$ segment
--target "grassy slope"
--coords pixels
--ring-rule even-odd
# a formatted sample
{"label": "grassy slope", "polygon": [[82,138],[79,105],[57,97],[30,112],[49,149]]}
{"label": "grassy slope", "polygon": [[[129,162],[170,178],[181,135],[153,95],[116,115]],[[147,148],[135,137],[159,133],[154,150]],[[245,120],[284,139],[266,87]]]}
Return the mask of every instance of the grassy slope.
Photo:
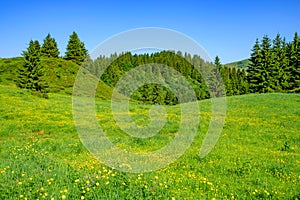
{"label": "grassy slope", "polygon": [[225,64],[224,66],[226,66],[231,68],[235,67],[234,68],[240,69],[238,68],[243,69],[247,69],[250,62],[248,59],[246,59],[244,60],[238,61],[230,63]]}
{"label": "grassy slope", "polygon": [[[49,91],[52,92],[64,94],[72,94],[73,86],[74,82],[79,66],[71,61],[67,61],[60,58],[54,59],[56,58],[42,58],[41,64],[45,66],[45,73],[46,79],[49,84]],[[24,62],[22,57],[17,57],[15,58],[0,58],[0,84],[7,85],[14,85],[16,77],[16,72],[19,66],[23,65]],[[112,91],[112,88],[106,85],[104,82],[100,81],[97,89],[97,97],[104,99],[110,99]]]}
{"label": "grassy slope", "polygon": [[[227,199],[237,198],[242,199],[259,199],[263,198],[286,199],[300,197],[300,143],[300,112],[299,108],[300,96],[296,94],[270,94],[237,96],[228,98],[228,109],[225,126],[222,135],[213,151],[203,159],[199,159],[198,155],[202,140],[210,118],[210,105],[208,100],[200,101],[201,115],[200,127],[197,137],[189,150],[178,160],[166,168],[155,172],[141,174],[130,174],[122,173],[104,166],[91,156],[81,143],[73,124],[72,115],[72,104],[70,96],[55,94],[50,94],[49,99],[41,99],[30,95],[14,86],[0,86],[0,177],[0,199],[15,199],[21,196],[31,199],[53,197],[58,200],[64,195],[69,199],[79,199],[82,195],[89,199],[95,198],[110,199],[170,199],[174,197],[178,199],[202,199],[206,198]],[[104,130],[109,132],[110,137],[118,146],[136,151],[141,151],[155,149],[168,143],[173,137],[178,127],[178,106],[170,107],[165,107],[170,117],[166,130],[162,131],[159,137],[153,138],[156,141],[132,140],[119,132],[110,112],[110,101],[97,101],[97,115]],[[147,110],[151,107],[140,105],[132,105],[131,114],[136,121],[143,124],[148,119]]]}

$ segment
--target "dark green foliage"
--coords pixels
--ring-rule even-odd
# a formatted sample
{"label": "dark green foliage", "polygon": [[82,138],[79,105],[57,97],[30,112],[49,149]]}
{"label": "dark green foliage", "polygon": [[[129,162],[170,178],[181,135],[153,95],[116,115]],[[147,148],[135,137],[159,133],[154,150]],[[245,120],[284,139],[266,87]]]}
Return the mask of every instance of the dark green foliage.
{"label": "dark green foliage", "polygon": [[294,36],[293,42],[289,44],[287,48],[288,53],[288,59],[289,57],[288,63],[290,75],[290,80],[289,78],[290,84],[290,89],[295,92],[300,92],[300,38],[296,32]]}
{"label": "dark green foliage", "polygon": [[76,32],[73,32],[70,36],[66,50],[65,57],[63,57],[67,60],[70,60],[74,62],[79,65],[81,65],[88,55],[88,53],[83,42],[81,42]]}
{"label": "dark green foliage", "polygon": [[249,67],[247,71],[248,73],[247,77],[249,82],[250,92],[256,92],[260,93],[271,92],[300,92],[300,81],[299,58],[300,53],[299,42],[300,40],[296,32],[292,43],[287,44],[284,39],[281,38],[279,34],[277,34],[271,45],[270,39],[266,36],[263,38],[261,43],[261,45],[257,39],[252,51]]}
{"label": "dark green foliage", "polygon": [[260,84],[261,80],[260,74],[261,66],[261,48],[258,40],[257,38],[254,46],[252,50],[251,56],[249,60],[251,61],[248,70],[248,76],[247,76],[249,84],[250,92],[255,92],[259,89],[258,88],[257,86]]}
{"label": "dark green foliage", "polygon": [[[197,99],[209,98],[208,88],[205,84],[201,74],[194,67],[202,67],[202,71],[206,71],[203,69],[209,69],[210,63],[205,63],[199,56],[195,56],[192,58],[190,54],[186,54],[183,58],[181,52],[162,51],[157,53],[151,54],[133,55],[130,53],[122,53],[117,59],[113,61],[102,75],[101,78],[104,82],[113,88],[123,75],[128,71],[136,67],[151,63],[160,64],[167,66],[175,70],[185,77],[187,81],[191,84],[195,91]],[[132,98],[145,103],[154,104],[168,104],[173,105],[178,103],[178,97],[176,97],[175,93],[168,88],[157,84],[146,84],[133,93],[130,98]],[[165,80],[166,83],[170,85],[176,85],[177,75],[173,74],[172,70],[162,70],[158,67],[152,67],[148,73]],[[95,67],[91,67],[90,69],[97,77],[96,71],[100,72],[105,64],[110,63],[112,59],[101,56],[95,61]],[[120,92],[125,95],[126,93],[125,88]],[[182,88],[176,88],[179,90],[185,90]],[[116,54],[113,58],[117,58]]]}
{"label": "dark green foliage", "polygon": [[27,49],[27,51],[24,51],[22,55],[23,55],[24,59],[24,65],[22,65],[19,69],[18,74],[17,85],[18,87],[28,89],[45,97],[47,92],[48,85],[44,78],[44,70],[40,62],[40,45],[38,41],[35,41],[31,40]]}
{"label": "dark green foliage", "polygon": [[[223,66],[220,62],[220,60],[218,56],[217,56],[214,63],[216,67],[219,71],[221,78],[222,76],[222,80],[218,81],[219,84],[223,82],[223,83],[225,90],[224,92],[227,96],[244,94],[248,93],[248,83],[245,70],[243,69],[238,68],[234,67],[228,67],[228,65]],[[219,86],[217,87],[222,88],[220,84]],[[221,96],[224,95],[223,93]]]}
{"label": "dark green foliage", "polygon": [[217,69],[220,70],[222,66],[220,62],[220,58],[217,56],[216,55],[214,63]]}
{"label": "dark green foliage", "polygon": [[51,37],[50,33],[49,33],[44,40],[43,44],[41,48],[41,52],[42,56],[57,58],[58,58],[58,57],[60,53],[58,49],[57,44],[54,38],[51,38]]}
{"label": "dark green foliage", "polygon": [[290,76],[288,69],[288,60],[285,40],[281,38],[279,34],[278,33],[273,41],[273,47],[271,48],[272,58],[271,70],[270,72],[272,79],[272,86],[271,84],[272,91],[279,92],[286,91],[289,87],[289,80],[288,80]]}

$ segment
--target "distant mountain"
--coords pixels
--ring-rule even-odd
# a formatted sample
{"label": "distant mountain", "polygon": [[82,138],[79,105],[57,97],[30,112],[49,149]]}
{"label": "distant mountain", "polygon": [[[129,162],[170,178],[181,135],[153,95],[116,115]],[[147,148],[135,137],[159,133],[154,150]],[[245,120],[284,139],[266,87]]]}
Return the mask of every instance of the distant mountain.
{"label": "distant mountain", "polygon": [[232,68],[247,69],[250,63],[249,59],[245,59],[243,60],[234,62],[228,63],[223,66],[226,66]]}

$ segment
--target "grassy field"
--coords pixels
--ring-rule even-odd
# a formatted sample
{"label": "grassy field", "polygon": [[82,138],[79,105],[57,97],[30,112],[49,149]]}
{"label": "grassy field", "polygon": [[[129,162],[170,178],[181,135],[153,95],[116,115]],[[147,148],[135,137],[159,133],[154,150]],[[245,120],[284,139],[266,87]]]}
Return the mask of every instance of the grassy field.
{"label": "grassy field", "polygon": [[[203,159],[198,158],[199,151],[210,120],[210,100],[200,101],[200,125],[198,133],[192,145],[180,159],[163,169],[153,172],[141,174],[123,173],[102,164],[91,155],[82,144],[74,126],[72,115],[72,101],[71,96],[51,93],[48,99],[41,99],[13,86],[0,86],[0,199],[176,199],[300,199],[300,109],[300,95],[294,94],[269,94],[236,96],[227,98],[228,108],[225,125],[221,136],[217,144],[211,153]],[[168,118],[166,125],[158,135],[151,139],[134,139],[121,132],[112,119],[110,101],[101,100],[96,103],[98,120],[113,142],[119,147],[138,152],[149,151],[161,148],[172,140],[177,132],[179,125],[179,106],[165,107]],[[148,113],[150,106],[132,104],[130,108],[131,114],[136,123],[144,124],[149,120]]]}

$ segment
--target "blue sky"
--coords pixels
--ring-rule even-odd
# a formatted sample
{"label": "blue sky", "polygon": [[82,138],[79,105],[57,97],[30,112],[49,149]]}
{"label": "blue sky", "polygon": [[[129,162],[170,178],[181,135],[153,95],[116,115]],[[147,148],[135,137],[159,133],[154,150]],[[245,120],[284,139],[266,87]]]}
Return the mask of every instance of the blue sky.
{"label": "blue sky", "polygon": [[212,57],[218,55],[223,63],[244,59],[248,57],[256,38],[261,38],[266,34],[273,38],[278,32],[290,42],[295,32],[300,33],[300,1],[255,0],[221,1],[212,0],[160,1],[153,0],[149,1],[73,1],[10,1],[0,1],[0,57],[11,57],[20,56],[21,52],[26,49],[30,39],[36,39],[42,42],[46,35],[50,32],[57,42],[63,56],[70,35],[74,30],[90,51],[100,43],[115,34],[131,29],[145,27],[160,27],[172,29],[183,33],[197,41],[208,53]]}

